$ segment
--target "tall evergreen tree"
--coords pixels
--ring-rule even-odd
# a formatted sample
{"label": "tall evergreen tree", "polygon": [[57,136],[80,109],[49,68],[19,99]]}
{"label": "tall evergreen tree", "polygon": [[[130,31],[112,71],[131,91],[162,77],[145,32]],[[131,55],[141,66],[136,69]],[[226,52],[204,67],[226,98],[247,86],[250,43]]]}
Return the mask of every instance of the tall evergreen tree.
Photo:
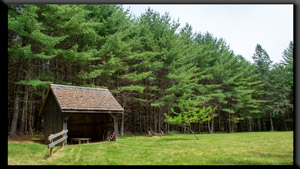
{"label": "tall evergreen tree", "polygon": [[270,124],[270,128],[273,132],[274,131],[273,118],[272,120],[273,116],[272,111],[269,105],[271,100],[270,91],[269,93],[272,84],[271,84],[269,80],[270,78],[270,70],[272,62],[267,52],[263,49],[261,45],[257,44],[255,51],[255,52],[252,58],[253,58],[255,67],[255,72],[260,74],[259,78],[257,79],[264,82],[264,85],[260,88],[261,92],[261,94],[258,99],[260,100],[264,100],[260,105],[262,113],[267,115],[269,119]]}

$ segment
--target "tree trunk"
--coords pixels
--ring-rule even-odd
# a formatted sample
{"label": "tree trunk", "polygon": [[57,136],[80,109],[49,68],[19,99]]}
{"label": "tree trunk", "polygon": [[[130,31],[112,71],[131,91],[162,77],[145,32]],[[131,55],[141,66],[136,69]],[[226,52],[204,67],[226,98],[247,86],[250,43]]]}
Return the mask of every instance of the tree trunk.
{"label": "tree trunk", "polygon": [[228,118],[226,121],[226,115],[224,115],[223,124],[224,128],[223,132],[229,132],[228,127]]}
{"label": "tree trunk", "polygon": [[227,132],[231,133],[232,132],[231,127],[232,127],[231,124],[230,118],[230,114],[229,112],[228,123],[228,129],[229,131]]}
{"label": "tree trunk", "polygon": [[283,128],[282,129],[283,131],[287,131],[287,127],[285,121],[284,122],[284,118],[283,116],[281,120]]}
{"label": "tree trunk", "polygon": [[242,126],[240,120],[237,124],[237,130],[238,132],[242,132]]}
{"label": "tree trunk", "polygon": [[27,121],[28,117],[28,113],[27,112],[24,120],[25,127],[24,125],[24,134],[27,135],[28,131],[28,124],[27,126],[28,122],[28,119]]}
{"label": "tree trunk", "polygon": [[213,127],[214,123],[213,118],[211,122],[209,120],[207,124],[208,124],[208,129],[211,135],[212,133],[213,135],[214,130],[213,132],[214,128]]}
{"label": "tree trunk", "polygon": [[263,117],[261,119],[261,131],[264,131],[264,128]]}
{"label": "tree trunk", "polygon": [[248,118],[249,128],[250,133],[252,131],[251,120],[252,119]]}
{"label": "tree trunk", "polygon": [[135,133],[135,124],[136,126],[135,120],[136,122],[135,117],[135,112],[132,112],[132,117],[133,115],[132,122],[133,120],[132,127],[132,133]]}
{"label": "tree trunk", "polygon": [[219,116],[218,121],[219,119],[218,127],[218,131],[221,132],[221,115],[219,113]]}
{"label": "tree trunk", "polygon": [[[16,87],[15,93],[16,92],[14,104],[14,108],[12,120],[11,125],[10,133],[9,137],[13,139],[16,138],[16,133],[18,120],[19,110],[19,95],[20,87],[18,84]],[[22,70],[24,58],[22,55],[19,59],[18,64],[18,68],[17,70],[16,77],[15,81],[17,81],[21,79],[22,74]],[[24,44],[23,46],[25,46]]]}
{"label": "tree trunk", "polygon": [[255,131],[258,131],[258,118],[255,118]]}
{"label": "tree trunk", "polygon": [[215,133],[214,132],[214,119],[213,117],[211,124],[211,132],[212,130],[211,134]]}
{"label": "tree trunk", "polygon": [[141,114],[141,106],[139,106],[139,133],[142,134],[142,127]]}
{"label": "tree trunk", "polygon": [[[167,131],[169,134],[170,130],[170,125],[171,124],[167,123]],[[170,114],[170,110],[168,106],[167,108],[167,114],[169,115]]]}
{"label": "tree trunk", "polygon": [[199,140],[195,133],[191,130],[191,127],[185,127],[184,125],[184,128],[186,128],[195,136],[197,140]]}
{"label": "tree trunk", "polygon": [[270,121],[271,131],[274,131],[274,129],[272,117],[272,113],[269,113],[269,117]]}
{"label": "tree trunk", "polygon": [[155,116],[156,112],[156,108],[154,106],[153,111],[153,120],[154,124],[153,122],[154,126],[154,131],[157,132],[157,120]]}
{"label": "tree trunk", "polygon": [[30,107],[30,111],[31,109],[30,114],[29,121],[30,135],[33,136],[33,110],[34,110],[33,106],[33,102],[31,102]]}
{"label": "tree trunk", "polygon": [[158,116],[158,130],[160,133],[161,129],[161,116],[160,118],[161,114],[160,111],[161,113],[161,109],[159,107]]}
{"label": "tree trunk", "polygon": [[28,88],[30,87],[25,86],[25,90],[24,99],[22,113],[21,117],[21,121],[19,135],[22,136],[23,136],[24,128],[25,120],[25,116],[28,116],[26,115],[27,113],[27,106],[28,102],[27,104],[28,98]]}
{"label": "tree trunk", "polygon": [[[165,130],[166,134],[168,130],[168,126],[167,122],[163,121],[164,126]],[[165,109],[164,110],[165,112]]]}
{"label": "tree trunk", "polygon": [[151,107],[149,103],[148,106],[148,124],[149,130],[152,130],[151,121]]}
{"label": "tree trunk", "polygon": [[[286,122],[287,126],[287,130],[292,130],[292,128],[290,122],[291,121],[288,121]],[[289,111],[287,111],[287,119],[290,119]]]}
{"label": "tree trunk", "polygon": [[[25,117],[27,117],[28,111],[27,112],[28,98],[29,88],[30,88],[29,86],[25,86],[24,89],[25,91],[24,96],[22,112],[21,119],[20,131],[19,135],[22,136],[23,136],[25,127],[23,126],[26,124]],[[30,79],[31,73],[31,61],[29,58],[27,61],[27,70],[25,79],[28,80]],[[48,67],[49,69],[49,64]]]}
{"label": "tree trunk", "polygon": [[19,111],[19,95],[18,88],[20,87],[17,87],[17,90],[15,98],[14,107],[13,117],[12,119],[10,133],[9,137],[12,139],[15,139],[16,137],[16,131],[18,119]]}

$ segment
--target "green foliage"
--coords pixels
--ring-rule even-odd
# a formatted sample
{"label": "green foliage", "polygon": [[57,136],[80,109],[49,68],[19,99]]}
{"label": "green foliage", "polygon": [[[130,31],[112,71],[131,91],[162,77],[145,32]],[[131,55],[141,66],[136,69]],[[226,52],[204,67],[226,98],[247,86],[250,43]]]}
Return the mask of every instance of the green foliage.
{"label": "green foliage", "polygon": [[294,49],[294,45],[292,41],[291,41],[288,48],[283,51],[283,56],[282,56],[284,60],[282,63],[286,68],[288,71],[290,75],[290,77],[293,77],[293,71],[294,55],[293,53]]}
{"label": "green foliage", "polygon": [[130,85],[132,86],[127,86],[119,87],[118,90],[121,91],[126,91],[124,90],[130,91],[134,91],[139,93],[143,93],[143,92],[145,88],[144,86],[134,85]]}
{"label": "green foliage", "polygon": [[35,79],[31,80],[22,80],[14,83],[17,85],[23,85],[32,87],[33,91],[33,95],[34,94],[38,96],[45,96],[45,92],[46,90],[52,82],[53,81],[42,81],[38,79]]}
{"label": "green foliage", "polygon": [[[133,82],[141,81],[141,80],[145,79],[149,79],[151,77],[152,73],[152,71],[147,71],[149,72],[144,72],[137,74],[137,72],[130,73],[122,76],[122,78],[125,78],[131,80]],[[150,79],[153,80],[155,79]]]}
{"label": "green foliage", "polygon": [[175,112],[173,108],[171,108],[172,113],[176,116],[173,116],[173,117],[167,114],[164,114],[165,118],[165,122],[169,122],[168,123],[182,126],[186,126],[190,127],[192,122],[193,123],[204,122],[212,119],[213,117],[213,113],[216,109],[218,107],[213,108],[204,106],[201,108],[198,107],[199,102],[197,100],[185,99],[186,95],[184,95],[183,99],[181,99],[178,105],[180,110],[180,112]]}
{"label": "green foliage", "polygon": [[15,83],[18,85],[23,85],[32,86],[34,88],[40,87],[44,88],[48,88],[50,86],[48,85],[52,83],[52,81],[41,81],[37,79],[33,79],[35,80],[28,80],[30,81],[24,80],[22,80]]}
{"label": "green foliage", "polygon": [[94,84],[83,84],[85,85],[81,85],[79,86],[86,87],[99,88],[107,89],[107,87],[105,86],[98,86]]}
{"label": "green foliage", "polygon": [[272,61],[271,61],[269,56],[267,52],[263,49],[261,45],[257,44],[256,49],[255,47],[255,52],[252,58],[253,58],[254,61],[258,72],[264,74],[264,72],[268,70],[271,65]]}

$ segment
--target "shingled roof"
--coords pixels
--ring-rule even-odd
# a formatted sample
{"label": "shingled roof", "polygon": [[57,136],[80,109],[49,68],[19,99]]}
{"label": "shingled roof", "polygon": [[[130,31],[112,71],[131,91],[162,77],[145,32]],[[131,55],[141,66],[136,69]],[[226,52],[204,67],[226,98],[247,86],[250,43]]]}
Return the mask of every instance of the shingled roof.
{"label": "shingled roof", "polygon": [[50,84],[50,89],[53,93],[55,97],[62,112],[74,112],[78,111],[83,112],[87,112],[92,111],[101,113],[101,111],[107,111],[111,112],[112,111],[123,112],[124,110],[114,97],[110,92],[108,89],[96,88],[87,87],[83,87],[64,85]]}

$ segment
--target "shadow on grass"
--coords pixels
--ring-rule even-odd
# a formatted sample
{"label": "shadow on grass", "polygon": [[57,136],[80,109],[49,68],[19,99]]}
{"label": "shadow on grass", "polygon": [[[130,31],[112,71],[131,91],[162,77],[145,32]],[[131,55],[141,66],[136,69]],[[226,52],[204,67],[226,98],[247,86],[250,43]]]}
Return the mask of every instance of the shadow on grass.
{"label": "shadow on grass", "polygon": [[170,137],[166,137],[168,138],[163,138],[159,141],[174,141],[187,140],[198,140],[195,138],[182,138]]}
{"label": "shadow on grass", "polygon": [[257,152],[251,151],[253,152],[249,152],[252,154],[256,156],[265,157],[270,157],[274,158],[272,157],[279,158],[290,158],[288,157],[293,158],[293,154],[284,153],[280,154],[269,153]]}
{"label": "shadow on grass", "polygon": [[[49,158],[50,158],[50,148],[49,150],[49,154],[45,155],[43,159],[46,160]],[[53,150],[53,154],[55,154],[58,150],[62,149],[62,147],[58,147],[57,149]]]}
{"label": "shadow on grass", "polygon": [[218,166],[218,165],[223,166],[227,166],[234,165],[232,166],[238,165],[236,166],[242,165],[246,165],[244,166],[251,165],[271,165],[267,162],[262,162],[250,160],[246,160],[240,161],[236,159],[230,159],[226,160],[221,161],[223,162],[213,160],[208,163],[212,163],[214,165]]}
{"label": "shadow on grass", "polygon": [[271,160],[267,161],[268,160],[264,161],[260,161],[251,159],[245,159],[241,160],[230,158],[222,160],[222,163],[221,161],[217,161],[213,160],[209,162],[212,163],[215,165],[257,165],[262,166],[279,165],[294,165],[291,163],[292,164],[278,162],[274,164]]}
{"label": "shadow on grass", "polygon": [[[248,153],[252,154],[252,158],[240,158],[226,157],[225,156],[223,160],[213,160],[209,161],[209,163],[213,163],[215,165],[264,165],[268,166],[271,165],[293,165],[293,163],[286,160],[282,161],[283,162],[278,161],[278,158],[282,159],[283,158],[288,158],[293,159],[293,155],[285,154],[275,154],[271,153],[255,152],[253,151]],[[265,161],[261,161],[261,159],[266,159]],[[254,160],[253,157],[256,157]]]}

